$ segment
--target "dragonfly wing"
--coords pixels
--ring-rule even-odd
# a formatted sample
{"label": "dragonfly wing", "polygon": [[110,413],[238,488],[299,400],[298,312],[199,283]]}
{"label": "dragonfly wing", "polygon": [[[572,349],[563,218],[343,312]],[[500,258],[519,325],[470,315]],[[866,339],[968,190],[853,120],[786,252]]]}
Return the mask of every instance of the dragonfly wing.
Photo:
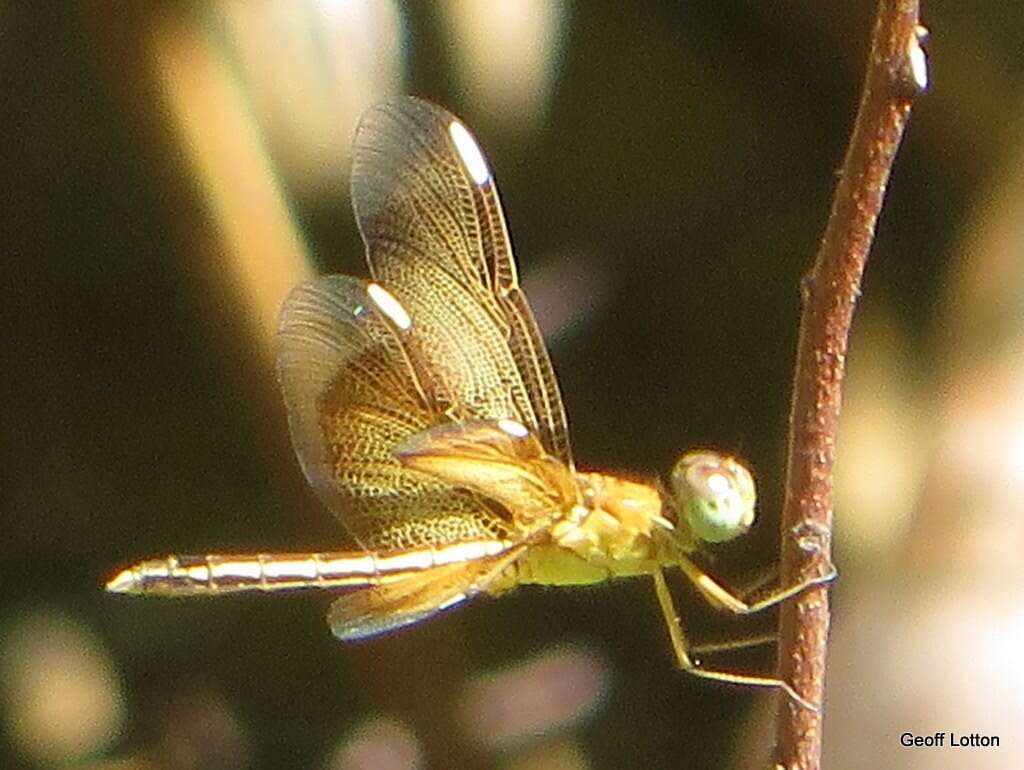
{"label": "dragonfly wing", "polygon": [[277,371],[287,408],[293,446],[308,479],[321,498],[343,521],[360,547],[375,550],[405,549],[479,539],[509,539],[508,513],[478,495],[403,465],[394,455],[396,445],[445,419],[434,407],[439,386],[417,361],[416,339],[409,329],[402,330],[401,308],[395,309],[372,283],[345,276],[325,276],[295,288],[283,306],[277,338]]}
{"label": "dragonfly wing", "polygon": [[420,621],[463,602],[484,591],[491,590],[506,568],[522,555],[526,546],[520,545],[496,556],[471,562],[445,565],[413,573],[398,581],[355,591],[334,600],[328,613],[328,622],[335,637],[344,640],[363,639],[397,630]]}
{"label": "dragonfly wing", "polygon": [[478,420],[445,424],[417,433],[397,446],[394,453],[404,465],[465,489],[476,491],[494,500],[511,512],[519,530],[527,530],[537,522],[569,509],[578,502],[578,487],[569,468],[546,453],[536,436],[517,421],[504,420]]}
{"label": "dragonfly wing", "polygon": [[454,399],[452,416],[463,419],[515,417],[536,433],[549,454],[572,468],[566,419],[553,369],[530,308],[519,286],[506,226],[495,183],[478,145],[460,121],[441,108],[411,97],[380,102],[365,113],[355,134],[351,194],[372,275],[390,288],[426,332],[423,337],[431,343],[426,354]]}

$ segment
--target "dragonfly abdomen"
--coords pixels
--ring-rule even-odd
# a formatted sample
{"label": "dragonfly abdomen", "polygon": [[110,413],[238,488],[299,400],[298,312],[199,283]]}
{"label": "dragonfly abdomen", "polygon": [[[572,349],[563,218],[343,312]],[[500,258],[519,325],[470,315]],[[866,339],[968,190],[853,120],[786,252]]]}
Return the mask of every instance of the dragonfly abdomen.
{"label": "dragonfly abdomen", "polygon": [[118,593],[164,596],[185,596],[252,591],[267,592],[371,586],[394,582],[417,572],[448,564],[467,562],[496,555],[506,550],[510,544],[499,540],[480,540],[452,544],[440,547],[413,549],[384,554],[369,552],[335,552],[296,554],[210,555],[174,556],[141,562],[123,570],[106,584],[107,590]]}

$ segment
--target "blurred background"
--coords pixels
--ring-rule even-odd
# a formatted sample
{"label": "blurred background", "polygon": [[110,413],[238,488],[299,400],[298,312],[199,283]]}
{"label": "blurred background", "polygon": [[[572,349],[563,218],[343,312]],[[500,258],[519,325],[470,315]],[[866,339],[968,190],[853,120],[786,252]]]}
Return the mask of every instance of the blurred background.
{"label": "blurred background", "polygon": [[[340,526],[312,495],[292,454],[268,345],[279,305],[290,286],[317,272],[366,273],[348,197],[348,149],[359,111],[385,93],[418,93],[457,112],[476,133],[498,178],[524,282],[558,369],[579,464],[651,477],[666,471],[682,448],[709,444],[747,457],[761,484],[760,520],[748,537],[715,551],[713,570],[740,586],[774,564],[800,278],[816,250],[864,76],[873,2],[650,2],[641,4],[459,1],[424,4],[339,0],[243,2],[26,4],[0,1],[0,243],[3,251],[0,404],[0,767],[182,770],[188,768],[757,768],[769,757],[775,696],[677,675],[650,581],[636,580],[585,590],[523,590],[368,644],[334,642],[322,617],[330,598],[315,595],[159,602],[104,595],[101,583],[127,561],[174,552],[330,549]],[[926,2],[933,90],[917,104],[890,188],[853,336],[837,473],[835,614],[826,725],[826,764],[846,768],[1019,768],[1024,682],[1020,557],[1024,540],[1024,57],[1024,4]],[[707,611],[675,576],[672,585],[695,637],[712,640],[771,628],[772,617],[735,622]],[[902,749],[900,732],[1000,735],[1000,749]],[[726,661],[739,669],[771,668],[771,648]]]}

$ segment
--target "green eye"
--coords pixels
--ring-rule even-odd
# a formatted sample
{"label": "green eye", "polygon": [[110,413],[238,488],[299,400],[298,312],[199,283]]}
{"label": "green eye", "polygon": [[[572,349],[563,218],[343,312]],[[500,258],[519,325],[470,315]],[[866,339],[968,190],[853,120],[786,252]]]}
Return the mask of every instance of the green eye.
{"label": "green eye", "polygon": [[750,472],[734,458],[707,450],[694,450],[683,455],[672,470],[671,487],[680,517],[688,523],[695,537],[706,542],[722,542],[730,540],[746,532],[753,522],[756,498],[755,485]]}

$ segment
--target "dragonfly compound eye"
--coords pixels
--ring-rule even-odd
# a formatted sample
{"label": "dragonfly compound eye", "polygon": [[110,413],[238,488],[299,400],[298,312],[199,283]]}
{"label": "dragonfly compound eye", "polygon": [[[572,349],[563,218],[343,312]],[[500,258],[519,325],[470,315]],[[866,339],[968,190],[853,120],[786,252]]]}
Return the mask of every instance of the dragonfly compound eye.
{"label": "dragonfly compound eye", "polygon": [[756,497],[754,481],[749,471],[735,459],[710,450],[696,450],[685,453],[676,464],[671,475],[671,486],[680,517],[688,523],[694,535],[704,542],[722,542],[730,540],[746,532],[753,522]]}

